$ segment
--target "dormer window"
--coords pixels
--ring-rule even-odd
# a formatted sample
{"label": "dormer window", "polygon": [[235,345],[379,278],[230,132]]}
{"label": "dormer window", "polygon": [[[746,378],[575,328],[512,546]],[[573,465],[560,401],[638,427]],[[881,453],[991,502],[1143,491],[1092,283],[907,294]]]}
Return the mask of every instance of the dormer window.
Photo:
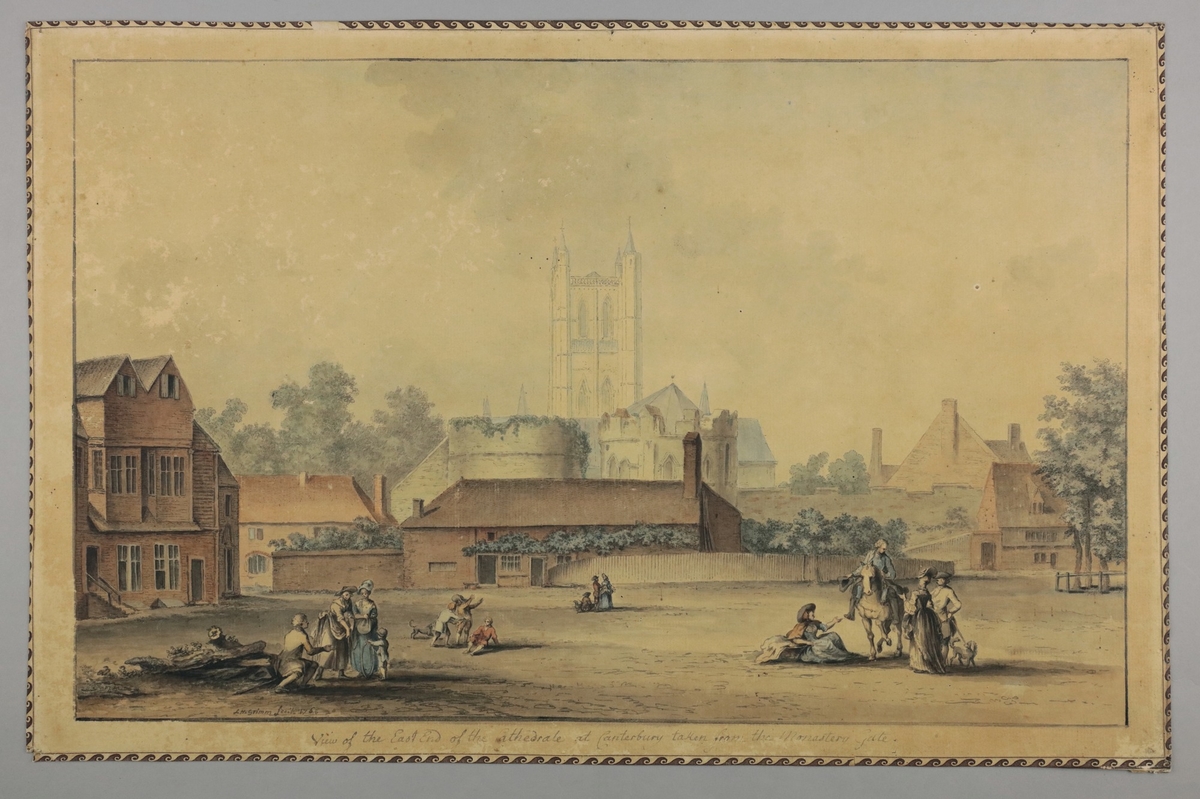
{"label": "dormer window", "polygon": [[179,377],[169,374],[163,374],[160,379],[160,397],[164,398],[179,399]]}
{"label": "dormer window", "polygon": [[132,397],[136,396],[136,383],[132,376],[122,374],[118,374],[116,379],[117,391],[118,396],[128,396]]}

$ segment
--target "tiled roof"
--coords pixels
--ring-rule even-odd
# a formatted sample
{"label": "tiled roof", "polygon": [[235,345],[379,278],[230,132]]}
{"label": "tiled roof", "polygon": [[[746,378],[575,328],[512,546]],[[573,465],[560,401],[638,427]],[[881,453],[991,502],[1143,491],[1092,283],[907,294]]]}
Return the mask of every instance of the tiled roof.
{"label": "tiled roof", "polygon": [[[420,519],[411,517],[401,524],[406,528],[513,527],[542,527],[611,526],[645,524],[698,524],[700,511],[698,499],[684,499],[682,482],[596,479],[507,479],[473,480],[462,479],[425,504],[425,513]],[[724,501],[706,484],[704,490],[709,501]]]}
{"label": "tiled roof", "polygon": [[668,424],[673,424],[678,421],[692,418],[699,410],[698,406],[689,399],[675,384],[672,383],[645,398],[628,406],[627,411],[631,414],[641,414],[647,407],[653,407],[661,414]]}
{"label": "tiled roof", "polygon": [[776,463],[776,460],[764,436],[760,423],[757,419],[743,417],[738,419],[738,432],[737,439],[739,463]]}
{"label": "tiled roof", "polygon": [[123,355],[116,355],[77,362],[75,366],[75,390],[77,398],[104,396],[121,366],[128,358]]}
{"label": "tiled roof", "polygon": [[280,475],[237,475],[236,479],[240,489],[240,523],[317,525],[322,524],[348,524],[360,517],[367,517],[381,523],[395,524],[393,517],[381,518],[374,513],[372,500],[350,475],[307,475],[302,479],[299,474]]}
{"label": "tiled roof", "polygon": [[[979,520],[980,529],[1067,527],[1061,516],[1066,509],[1066,502],[1051,489],[1037,472],[1037,465],[1032,463],[994,463],[984,487],[984,494],[980,509]],[[1036,501],[1042,504],[1042,513],[1033,513]]]}
{"label": "tiled roof", "polygon": [[1031,463],[1032,460],[1023,441],[1019,441],[1014,449],[1009,440],[985,440],[988,447],[994,452],[998,463]]}
{"label": "tiled roof", "polygon": [[150,358],[142,359],[132,359],[131,362],[144,388],[148,391],[150,387],[157,378],[165,366],[171,359],[171,355],[161,355]]}

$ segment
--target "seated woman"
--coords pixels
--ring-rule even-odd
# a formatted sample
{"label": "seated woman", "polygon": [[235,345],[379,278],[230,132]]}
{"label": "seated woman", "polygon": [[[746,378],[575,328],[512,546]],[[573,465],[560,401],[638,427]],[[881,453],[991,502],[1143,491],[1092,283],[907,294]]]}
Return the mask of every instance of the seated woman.
{"label": "seated woman", "polygon": [[860,657],[846,649],[839,634],[828,631],[844,618],[839,616],[826,625],[812,617],[817,605],[809,603],[798,611],[796,625],[784,636],[775,636],[764,641],[756,663],[776,662],[784,658],[785,653],[799,651],[799,661],[809,663],[830,663],[850,661]]}

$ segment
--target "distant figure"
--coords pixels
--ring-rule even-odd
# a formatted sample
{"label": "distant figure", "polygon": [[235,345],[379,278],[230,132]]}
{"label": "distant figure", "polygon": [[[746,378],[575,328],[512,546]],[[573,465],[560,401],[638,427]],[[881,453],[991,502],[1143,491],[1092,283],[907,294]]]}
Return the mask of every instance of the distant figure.
{"label": "distant figure", "polygon": [[953,588],[948,584],[952,576],[945,572],[938,572],[935,577],[937,586],[931,590],[932,607],[937,616],[940,627],[940,644],[943,661],[948,662],[951,643],[955,638],[961,638],[955,616],[958,611],[962,609],[962,604]]}
{"label": "distant figure", "polygon": [[375,674],[378,667],[377,650],[373,643],[377,639],[378,617],[377,605],[371,598],[374,583],[370,580],[365,580],[359,587],[357,599],[354,604],[354,634],[352,638],[351,657],[351,664],[361,677],[369,678]]}
{"label": "distant figure", "polygon": [[283,649],[276,661],[277,670],[282,678],[275,691],[286,691],[289,686],[306,687],[318,670],[318,664],[310,658],[319,652],[328,651],[323,647],[313,647],[307,633],[308,622],[305,614],[296,614],[292,619],[292,629],[284,636]]}
{"label": "distant figure", "polygon": [[918,580],[918,585],[910,594],[910,602],[913,610],[912,619],[912,641],[909,654],[910,666],[914,672],[922,673],[941,674],[945,673],[945,659],[942,654],[940,628],[937,616],[932,607],[932,599],[928,589],[930,578],[929,573],[923,573]]}
{"label": "distant figure", "polygon": [[606,609],[602,605],[602,586],[597,575],[592,576],[592,590],[591,595],[594,602],[594,610],[598,611]]}
{"label": "distant figure", "polygon": [[839,616],[826,625],[813,617],[817,606],[810,602],[798,611],[795,626],[785,635],[766,639],[760,648],[761,653],[755,662],[760,664],[778,661],[786,651],[800,649],[799,661],[816,664],[846,662],[860,657],[847,650],[839,634],[829,630],[844,618]]}
{"label": "distant figure", "polygon": [[[865,577],[865,567],[876,567],[885,579],[878,598],[880,604],[887,604],[890,594],[888,581],[896,580],[896,572],[891,558],[887,553],[888,544],[886,540],[881,539],[876,541],[873,550],[862,560],[862,566],[851,575],[851,577]],[[844,618],[854,621],[857,606],[864,593],[863,579],[857,579],[851,585],[851,597],[848,611]]]}
{"label": "distant figure", "polygon": [[614,607],[612,599],[614,591],[611,583],[607,575],[602,573],[600,576],[600,587],[596,602],[596,610],[603,611],[610,610]]}
{"label": "distant figure", "polygon": [[388,632],[385,628],[379,628],[376,632],[376,638],[369,643],[376,649],[376,659],[379,669],[378,673],[381,680],[386,680],[390,661],[389,646],[387,638]]}
{"label": "distant figure", "polygon": [[336,671],[338,677],[345,678],[345,670],[350,663],[351,643],[354,632],[353,601],[356,590],[353,586],[343,586],[328,610],[319,614],[315,640],[316,646],[327,647],[327,651],[316,658],[319,669],[315,678],[322,679],[326,670]]}
{"label": "distant figure", "polygon": [[582,599],[574,602],[574,607],[577,612],[589,612],[594,610],[595,604],[592,599],[590,592],[585,592],[582,597]]}
{"label": "distant figure", "polygon": [[463,654],[474,655],[481,651],[486,647],[491,646],[499,646],[500,642],[493,626],[493,620],[489,617],[485,619],[484,624],[473,633],[469,644]]}

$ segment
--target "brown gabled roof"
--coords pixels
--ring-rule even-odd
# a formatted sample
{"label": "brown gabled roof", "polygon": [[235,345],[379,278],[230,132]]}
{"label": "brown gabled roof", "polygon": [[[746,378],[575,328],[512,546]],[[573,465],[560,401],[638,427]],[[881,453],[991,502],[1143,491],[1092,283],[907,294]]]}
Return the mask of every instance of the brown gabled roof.
{"label": "brown gabled roof", "polygon": [[193,420],[193,447],[197,449],[216,451],[220,449],[215,441],[202,427],[199,423]]}
{"label": "brown gabled roof", "polygon": [[75,366],[75,392],[77,398],[96,397],[103,396],[111,385],[119,369],[129,358],[124,355],[114,355],[77,362]]}
{"label": "brown gabled roof", "polygon": [[131,359],[131,363],[143,387],[148,391],[150,387],[158,377],[167,363],[171,361],[172,355],[161,355],[150,358],[142,359]]}
{"label": "brown gabled roof", "polygon": [[505,479],[473,480],[461,479],[425,505],[425,514],[419,518],[410,517],[401,524],[405,528],[519,527],[631,526],[638,524],[698,524],[700,511],[698,499],[684,499],[682,482],[596,479]]}
{"label": "brown gabled roof", "polygon": [[395,524],[396,520],[391,516],[381,517],[374,513],[372,500],[358,485],[352,476],[346,475],[286,475],[237,475],[236,480],[240,488],[240,523],[321,525],[325,524],[348,524],[361,517],[366,517],[383,524]]}
{"label": "brown gabled roof", "polygon": [[[1066,502],[1055,493],[1038,473],[1036,463],[994,463],[986,480],[978,518],[979,530],[996,530],[1008,528],[1064,528],[1068,526],[1061,516],[1066,509]],[[1033,505],[1041,501],[1043,513],[1033,513]]]}

